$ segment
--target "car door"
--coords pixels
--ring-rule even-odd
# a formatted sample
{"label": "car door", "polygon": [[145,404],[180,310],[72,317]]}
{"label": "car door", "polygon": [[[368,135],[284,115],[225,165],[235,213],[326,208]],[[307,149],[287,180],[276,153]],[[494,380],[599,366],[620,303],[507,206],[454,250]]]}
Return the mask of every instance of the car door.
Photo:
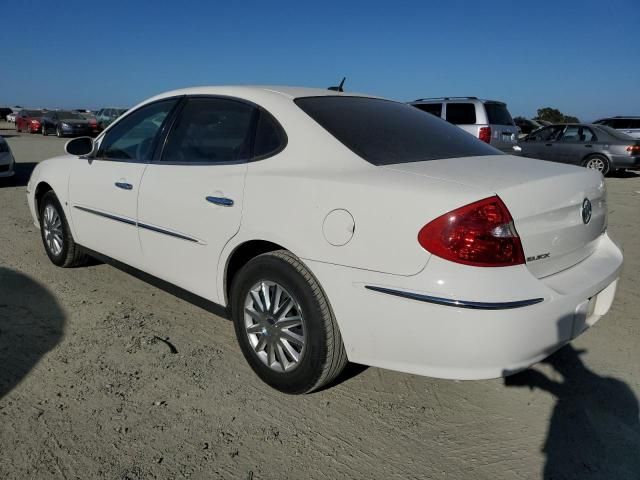
{"label": "car door", "polygon": [[178,99],[174,98],[148,104],[131,113],[98,141],[95,154],[77,159],[72,169],[69,184],[69,196],[71,203],[71,215],[77,242],[86,247],[128,264],[138,267],[140,263],[140,247],[136,223],[139,188],[142,175],[155,146],[156,139]]}
{"label": "car door", "polygon": [[212,97],[190,97],[184,103],[167,137],[161,157],[150,164],[145,171],[138,202],[138,221],[145,271],[210,300],[218,302],[216,282],[218,263],[223,247],[239,230],[242,212],[245,179],[252,140],[253,125],[257,111],[255,106],[235,99]]}
{"label": "car door", "polygon": [[586,126],[574,125],[568,125],[555,145],[555,151],[559,161],[570,164],[581,165],[585,157],[598,150],[595,144],[598,140],[593,130]]}
{"label": "car door", "polygon": [[524,155],[528,157],[552,161],[558,161],[554,148],[557,139],[561,134],[564,129],[564,126],[549,126],[534,132],[526,138],[526,139],[521,145]]}

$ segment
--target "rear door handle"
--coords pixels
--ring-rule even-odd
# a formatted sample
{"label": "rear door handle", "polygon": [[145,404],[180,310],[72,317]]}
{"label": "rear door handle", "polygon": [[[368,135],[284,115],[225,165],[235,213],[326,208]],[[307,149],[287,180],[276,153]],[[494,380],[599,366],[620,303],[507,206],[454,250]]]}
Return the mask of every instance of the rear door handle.
{"label": "rear door handle", "polygon": [[553,145],[552,143],[548,143],[544,145],[547,146],[549,147]]}
{"label": "rear door handle", "polygon": [[585,148],[592,148],[592,145],[591,144],[587,144],[586,146],[585,144]]}
{"label": "rear door handle", "polygon": [[115,186],[121,189],[127,190],[131,190],[133,189],[133,185],[125,182],[115,182]]}
{"label": "rear door handle", "polygon": [[230,207],[234,205],[234,201],[232,199],[224,197],[220,197],[208,196],[206,198],[207,201],[216,205],[224,206],[226,207]]}

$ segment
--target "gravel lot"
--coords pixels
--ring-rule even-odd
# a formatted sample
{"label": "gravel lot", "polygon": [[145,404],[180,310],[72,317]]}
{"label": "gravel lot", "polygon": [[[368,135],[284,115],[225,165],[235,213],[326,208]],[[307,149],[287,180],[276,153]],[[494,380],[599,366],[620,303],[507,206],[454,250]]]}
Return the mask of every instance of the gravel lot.
{"label": "gravel lot", "polygon": [[310,478],[401,479],[407,478],[468,479],[640,479],[640,431],[638,401],[640,394],[640,298],[638,291],[640,264],[638,214],[640,207],[640,177],[632,173],[608,180],[611,233],[625,250],[625,268],[611,312],[583,336],[534,369],[505,380],[467,382],[443,381],[353,365],[334,387],[303,397],[290,397],[269,389],[254,376],[237,347],[231,322],[105,263],[67,270],[54,267],[47,259],[27,208],[25,186],[34,163],[63,152],[63,139],[15,133],[8,124],[0,124],[0,135],[5,135],[19,163],[17,177],[8,181],[0,179],[0,479],[84,479],[211,478],[254,479]]}

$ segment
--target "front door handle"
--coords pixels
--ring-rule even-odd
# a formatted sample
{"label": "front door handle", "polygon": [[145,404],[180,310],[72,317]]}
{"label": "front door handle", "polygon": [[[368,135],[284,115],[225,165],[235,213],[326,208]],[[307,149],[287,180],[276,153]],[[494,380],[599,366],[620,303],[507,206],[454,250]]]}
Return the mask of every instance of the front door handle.
{"label": "front door handle", "polygon": [[549,147],[553,145],[552,143],[548,143],[544,145],[547,146]]}
{"label": "front door handle", "polygon": [[133,189],[133,185],[125,182],[115,182],[115,186],[121,189],[127,190],[131,190]]}
{"label": "front door handle", "polygon": [[585,144],[585,148],[592,148],[592,145],[591,144],[587,144],[586,146]]}
{"label": "front door handle", "polygon": [[233,200],[229,198],[221,197],[207,196],[206,199],[207,201],[216,205],[224,206],[226,207],[230,207],[234,205],[234,201]]}

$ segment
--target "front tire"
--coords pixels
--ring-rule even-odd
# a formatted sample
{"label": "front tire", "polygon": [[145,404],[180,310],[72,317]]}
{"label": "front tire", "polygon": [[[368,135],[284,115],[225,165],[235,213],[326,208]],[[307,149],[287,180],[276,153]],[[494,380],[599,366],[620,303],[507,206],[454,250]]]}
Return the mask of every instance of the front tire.
{"label": "front tire", "polygon": [[43,136],[47,136],[48,134],[47,129],[45,124],[42,124],[42,134]]}
{"label": "front tire", "polygon": [[595,154],[597,155],[592,155],[586,158],[583,164],[583,166],[587,168],[596,170],[601,172],[603,176],[605,176],[610,173],[611,167],[610,163],[607,157],[603,155]]}
{"label": "front tire", "polygon": [[51,262],[58,266],[65,268],[79,266],[87,262],[88,257],[75,242],[72,235],[63,210],[54,192],[50,190],[44,194],[39,205],[41,238],[46,252]]}
{"label": "front tire", "polygon": [[309,393],[329,383],[337,377],[347,363],[347,358],[340,332],[326,297],[314,276],[298,258],[286,250],[279,250],[261,255],[248,262],[235,277],[231,289],[232,314],[237,338],[246,360],[257,375],[266,383],[276,389],[289,394]]}

